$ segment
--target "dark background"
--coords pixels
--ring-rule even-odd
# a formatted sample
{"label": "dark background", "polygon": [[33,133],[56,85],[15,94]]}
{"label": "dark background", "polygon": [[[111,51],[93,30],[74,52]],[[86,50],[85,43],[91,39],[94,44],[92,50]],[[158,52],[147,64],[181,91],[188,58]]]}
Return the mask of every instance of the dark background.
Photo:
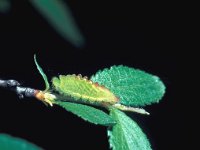
{"label": "dark background", "polygon": [[[185,105],[184,100],[177,96],[177,82],[179,70],[178,63],[178,56],[175,52],[177,48],[176,44],[178,36],[178,21],[179,15],[176,11],[177,6],[170,4],[163,4],[146,3],[142,4],[126,2],[100,2],[74,1],[70,0],[68,4],[82,33],[86,39],[86,45],[82,48],[77,48],[66,41],[55,32],[44,19],[26,0],[22,1],[13,1],[11,11],[6,14],[0,14],[0,78],[5,79],[15,79],[21,82],[25,86],[41,89],[45,88],[44,87],[43,81],[36,68],[33,60],[33,56],[36,52],[39,63],[43,68],[49,78],[61,74],[80,74],[90,76],[98,70],[115,65],[121,64],[147,71],[160,77],[165,84],[167,88],[165,96],[160,103],[145,107],[151,114],[150,116],[145,116],[132,113],[128,113],[141,127],[148,137],[154,150],[182,149],[186,148],[187,142],[185,142],[187,137],[184,129],[185,123],[185,116],[182,111]],[[58,107],[47,107],[42,103],[30,98],[19,99],[16,94],[0,88],[0,132],[6,133],[26,139],[46,149],[85,149],[90,150],[98,149],[105,150],[109,148],[106,132],[106,127],[97,126],[86,122]]]}

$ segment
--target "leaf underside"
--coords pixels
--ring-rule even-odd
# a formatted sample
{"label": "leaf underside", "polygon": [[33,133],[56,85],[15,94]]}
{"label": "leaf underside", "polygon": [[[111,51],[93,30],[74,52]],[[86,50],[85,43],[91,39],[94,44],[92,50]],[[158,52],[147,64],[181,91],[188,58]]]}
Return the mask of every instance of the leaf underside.
{"label": "leaf underside", "polygon": [[42,149],[33,144],[28,142],[28,141],[18,138],[10,136],[11,135],[4,134],[0,134],[0,150],[42,150]]}
{"label": "leaf underside", "polygon": [[81,101],[81,100],[86,102],[93,103],[98,103],[103,102],[107,103],[112,104],[116,103],[118,100],[116,96],[106,88],[104,86],[100,86],[96,83],[94,83],[86,78],[87,77],[82,78],[79,74],[79,76],[73,75],[69,75],[63,76],[65,75],[60,75],[59,78],[55,77],[52,79],[53,87],[56,91],[58,91],[61,95],[68,96],[72,97],[74,100]]}
{"label": "leaf underside", "polygon": [[103,71],[99,71],[94,75],[90,78],[93,82],[97,82],[101,85],[103,85],[113,92],[118,98],[119,96],[120,103],[125,105],[132,106],[143,106],[148,105],[152,103],[158,102],[163,96],[165,92],[165,87],[161,80],[156,76],[152,75],[140,70],[120,65],[121,66],[113,66],[109,69],[104,69]]}
{"label": "leaf underside", "polygon": [[151,147],[149,142],[146,136],[136,122],[135,122],[124,113],[116,109],[112,109],[110,113],[110,116],[117,122],[108,132],[110,147],[114,149],[112,150],[151,150]]}
{"label": "leaf underside", "polygon": [[56,104],[62,107],[68,111],[73,113],[74,114],[91,123],[98,125],[108,126],[112,125],[116,123],[110,116],[101,110],[95,108],[87,105],[80,104],[68,102],[57,101]]}

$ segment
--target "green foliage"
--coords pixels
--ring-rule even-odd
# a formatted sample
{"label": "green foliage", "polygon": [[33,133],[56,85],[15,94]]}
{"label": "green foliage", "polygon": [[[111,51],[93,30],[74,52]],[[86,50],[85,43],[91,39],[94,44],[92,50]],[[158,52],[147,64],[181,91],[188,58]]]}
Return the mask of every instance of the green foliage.
{"label": "green foliage", "polygon": [[[79,75],[65,75],[67,76],[60,75],[59,78],[55,77],[52,80],[53,85],[53,89],[59,93],[57,96],[63,99],[56,99],[54,103],[62,107],[85,120],[92,123],[105,126],[109,126],[108,131],[109,140],[110,146],[113,150],[151,150],[150,144],[146,136],[136,122],[135,122],[124,113],[113,107],[120,103],[129,106],[142,106],[153,103],[158,102],[163,96],[165,91],[165,87],[158,77],[137,69],[131,68],[124,66],[113,66],[109,69],[105,69],[96,73],[89,81],[86,77],[83,78]],[[77,104],[82,102],[86,103],[105,104],[109,104],[110,116],[101,110],[97,109],[93,107],[81,104]],[[43,72],[41,68],[37,63],[36,59],[35,57],[35,62],[40,73],[43,77],[46,83],[48,82],[46,76]],[[72,98],[76,101],[70,102],[65,102],[67,98]],[[118,103],[118,98],[115,96],[118,96],[120,101]],[[136,107],[131,109],[137,109]],[[123,107],[130,108],[125,106]]]}
{"label": "green foliage", "polygon": [[135,122],[127,116],[122,112],[118,110],[113,108],[110,113],[111,117],[117,122],[108,132],[110,147],[114,148],[112,149],[115,150],[151,150],[151,147],[149,142],[146,136],[142,131],[140,127],[138,126],[136,122]]}
{"label": "green foliage", "polygon": [[47,20],[55,29],[59,34],[76,46],[80,47],[81,46],[84,44],[84,39],[79,30],[71,14],[69,9],[65,3],[61,0],[30,0],[30,1],[35,7]]}
{"label": "green foliage", "polygon": [[109,115],[102,111],[93,107],[81,104],[72,103],[68,102],[57,101],[56,104],[64,108],[68,111],[69,111],[85,120],[91,123],[99,125],[108,126],[115,124],[115,122]]}
{"label": "green foliage", "polygon": [[14,137],[4,134],[0,134],[0,150],[42,150],[42,149],[31,143],[30,143],[25,140],[18,138]]}
{"label": "green foliage", "polygon": [[109,89],[117,96],[120,98],[120,103],[125,105],[132,106],[144,106],[153,103],[157,102],[161,99],[165,92],[165,86],[157,76],[152,75],[140,70],[120,65],[121,66],[113,66],[109,69],[105,69],[102,71],[97,72],[94,76],[91,77],[91,80],[105,86]]}
{"label": "green foliage", "polygon": [[66,96],[71,97],[75,100],[80,101],[82,100],[89,103],[98,103],[103,102],[112,104],[117,102],[118,99],[117,99],[113,93],[112,93],[106,88],[95,83],[94,83],[86,78],[87,77],[83,78],[79,75],[80,76],[73,75],[69,75],[63,76],[65,75],[60,75],[59,78],[55,77],[52,80],[53,85],[54,89],[60,93],[62,95]]}
{"label": "green foliage", "polygon": [[47,77],[42,68],[41,68],[37,62],[36,58],[36,54],[34,54],[34,61],[39,72],[43,78],[43,79],[45,83],[45,91],[47,91],[50,87]]}

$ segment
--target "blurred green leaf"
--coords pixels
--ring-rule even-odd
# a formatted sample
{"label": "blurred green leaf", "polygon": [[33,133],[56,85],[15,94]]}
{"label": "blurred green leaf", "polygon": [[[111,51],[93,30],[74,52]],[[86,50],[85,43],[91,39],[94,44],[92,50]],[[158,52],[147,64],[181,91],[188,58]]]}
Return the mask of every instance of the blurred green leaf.
{"label": "blurred green leaf", "polygon": [[159,101],[163,96],[165,92],[165,87],[161,80],[156,76],[147,73],[143,71],[125,66],[119,65],[121,66],[113,66],[109,69],[107,69],[107,68],[102,71],[98,71],[95,75],[91,77],[92,82],[97,82],[102,85],[103,85],[113,92],[116,96],[120,98],[120,103],[129,106],[144,106],[152,103],[159,102]]}
{"label": "blurred green leaf", "polygon": [[67,111],[71,112],[76,115],[89,122],[95,124],[99,125],[108,126],[115,124],[115,121],[107,114],[101,110],[95,108],[90,106],[81,104],[74,103],[68,102],[58,101],[55,103],[62,107],[66,109]]}
{"label": "blurred green leaf", "polygon": [[149,142],[146,136],[136,122],[135,122],[124,113],[118,110],[113,108],[110,113],[111,117],[117,122],[112,128],[108,130],[109,141],[110,145],[113,149],[114,150],[151,150],[151,147]]}
{"label": "blurred green leaf", "polygon": [[74,20],[72,14],[71,16],[70,10],[65,3],[61,0],[30,0],[30,1],[32,4],[47,20],[55,29],[58,33],[73,44],[78,47],[80,47],[85,43],[84,38],[81,34]]}
{"label": "blurred green leaf", "polygon": [[28,142],[28,141],[18,138],[10,136],[11,135],[4,134],[0,134],[0,150],[42,150],[42,149],[33,144]]}
{"label": "blurred green leaf", "polygon": [[11,4],[10,0],[0,0],[0,12],[6,13],[7,12],[10,10]]}

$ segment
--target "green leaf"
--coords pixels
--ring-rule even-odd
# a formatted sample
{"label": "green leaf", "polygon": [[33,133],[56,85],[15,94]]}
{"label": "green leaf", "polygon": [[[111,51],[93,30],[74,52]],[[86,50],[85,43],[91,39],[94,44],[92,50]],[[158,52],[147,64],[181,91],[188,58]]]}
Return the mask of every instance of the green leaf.
{"label": "green leaf", "polygon": [[93,104],[94,103],[99,104],[102,102],[112,104],[116,103],[118,100],[116,96],[106,88],[104,86],[100,86],[96,83],[94,83],[86,78],[87,77],[81,77],[81,75],[75,76],[77,75],[60,75],[59,78],[55,77],[52,79],[53,87],[56,91],[57,91],[62,95],[67,96],[65,97],[70,97],[77,101],[82,101]]}
{"label": "green leaf", "polygon": [[115,124],[115,121],[107,114],[101,110],[97,109],[93,107],[81,104],[67,102],[57,101],[56,104],[64,108],[68,111],[73,113],[74,114],[91,123],[98,125],[109,126]]}
{"label": "green leaf", "polygon": [[119,65],[121,66],[113,66],[109,69],[105,69],[102,71],[98,71],[95,75],[91,77],[92,82],[97,82],[102,85],[103,85],[109,89],[117,96],[120,98],[120,103],[129,106],[144,106],[152,103],[159,102],[159,101],[163,96],[165,92],[165,87],[161,80],[156,76],[147,73],[143,71],[125,66]]}
{"label": "green leaf", "polygon": [[42,68],[41,68],[37,62],[36,55],[35,53],[34,55],[34,61],[39,72],[43,78],[43,79],[45,83],[45,91],[47,91],[50,87],[48,80],[48,79]]}
{"label": "green leaf", "polygon": [[11,135],[4,134],[0,134],[0,150],[42,150],[42,149],[33,144],[28,142],[28,141],[18,138],[10,136]]}
{"label": "green leaf", "polygon": [[34,7],[35,6],[36,8],[47,20],[54,28],[58,33],[73,44],[79,47],[83,45],[85,41],[78,28],[71,14],[69,9],[65,3],[61,0],[30,0],[30,1]]}
{"label": "green leaf", "polygon": [[135,122],[125,114],[122,112],[118,110],[113,108],[110,113],[111,117],[116,120],[117,123],[109,130],[108,131],[109,140],[110,146],[111,148],[112,146],[113,150],[151,150],[151,147],[149,142],[146,136],[142,131],[140,127],[138,126],[136,122]]}
{"label": "green leaf", "polygon": [[6,13],[10,10],[11,4],[10,0],[0,0],[0,12]]}

